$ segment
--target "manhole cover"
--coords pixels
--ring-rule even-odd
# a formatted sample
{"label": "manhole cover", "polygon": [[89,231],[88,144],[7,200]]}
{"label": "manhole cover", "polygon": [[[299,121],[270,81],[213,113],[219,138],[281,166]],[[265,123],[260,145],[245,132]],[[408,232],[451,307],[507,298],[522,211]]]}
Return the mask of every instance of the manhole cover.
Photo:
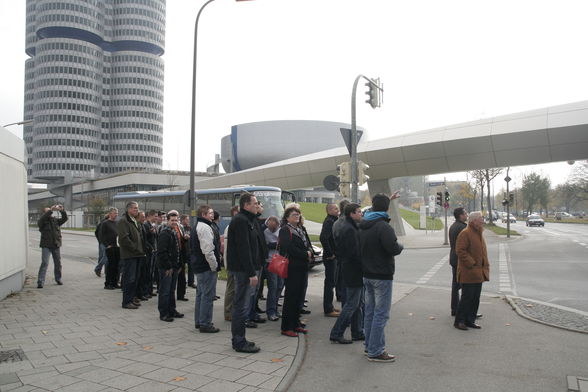
{"label": "manhole cover", "polygon": [[0,351],[0,363],[11,362],[17,362],[22,361],[27,359],[25,354],[24,353],[21,349],[16,349],[12,350]]}

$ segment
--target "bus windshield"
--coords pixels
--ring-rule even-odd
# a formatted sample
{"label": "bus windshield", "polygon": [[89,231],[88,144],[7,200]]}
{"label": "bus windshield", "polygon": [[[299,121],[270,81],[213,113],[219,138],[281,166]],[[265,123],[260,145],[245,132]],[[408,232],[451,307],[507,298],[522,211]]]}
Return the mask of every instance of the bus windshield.
{"label": "bus windshield", "polygon": [[257,199],[262,205],[264,209],[262,216],[263,218],[267,218],[270,216],[275,216],[279,219],[281,219],[283,215],[284,210],[281,199],[281,191],[254,191],[253,193]]}

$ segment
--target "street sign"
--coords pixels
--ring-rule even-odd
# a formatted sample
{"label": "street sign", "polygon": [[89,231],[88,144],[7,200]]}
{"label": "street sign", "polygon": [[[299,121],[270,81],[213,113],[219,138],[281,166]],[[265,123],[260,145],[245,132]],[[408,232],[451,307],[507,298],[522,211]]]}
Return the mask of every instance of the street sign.
{"label": "street sign", "polygon": [[509,181],[510,183],[511,179],[508,175],[504,180],[508,183]]}
{"label": "street sign", "polygon": [[[345,128],[340,128],[340,131],[344,140],[346,146],[348,150],[350,157],[351,155],[351,145],[352,147],[351,138],[351,129]],[[363,133],[363,131],[359,130],[357,130],[357,140],[358,144],[360,140]]]}
{"label": "street sign", "polygon": [[443,181],[439,182],[429,182],[428,185],[429,187],[433,187],[445,185],[445,182]]}
{"label": "street sign", "polygon": [[339,188],[340,181],[338,177],[333,175],[329,175],[324,178],[323,183],[324,186],[326,190],[332,191],[337,190],[338,186]]}

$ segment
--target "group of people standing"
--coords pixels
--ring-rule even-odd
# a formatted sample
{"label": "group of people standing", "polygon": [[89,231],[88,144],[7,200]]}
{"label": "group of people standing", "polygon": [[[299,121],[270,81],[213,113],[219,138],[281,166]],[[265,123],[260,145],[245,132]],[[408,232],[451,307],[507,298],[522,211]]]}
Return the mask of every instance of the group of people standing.
{"label": "group of people standing", "polygon": [[[278,321],[281,317],[281,334],[292,338],[309,332],[300,315],[311,312],[304,309],[308,277],[308,266],[315,256],[298,203],[287,205],[281,219],[273,216],[261,222],[263,206],[252,193],[244,193],[231,211],[232,219],[223,236],[218,230],[219,214],[207,205],[198,207],[196,224],[190,226],[189,217],[172,210],[166,213],[151,210],[145,215],[136,202],[129,202],[123,215],[118,219],[118,209],[110,208],[106,217],[96,228],[100,257],[95,273],[100,276],[102,263],[106,271],[104,289],[122,288],[122,308],[138,309],[143,301],[158,295],[159,319],[168,323],[185,316],[176,310],[176,290],[178,300],[185,300],[186,284],[197,289],[194,314],[195,326],[202,333],[220,332],[212,320],[218,273],[226,260],[228,276],[224,310],[226,320],[231,321],[231,345],[238,352],[255,353],[261,350],[258,345],[246,339],[246,330],[266,321],[257,305],[262,274],[266,277],[268,285],[266,312],[269,320]],[[395,356],[386,352],[384,331],[389,318],[396,256],[402,252],[387,212],[391,201],[399,196],[396,192],[390,197],[380,194],[373,196],[371,209],[363,214],[360,205],[343,200],[339,205],[329,204],[320,237],[324,252],[325,275],[323,310],[326,317],[338,317],[328,336],[332,342],[342,344],[364,341],[366,359],[376,362],[394,362]],[[469,214],[461,207],[454,210],[455,222],[449,230],[451,249],[450,258],[453,274],[451,308],[455,328],[462,330],[481,328],[476,322],[482,284],[489,279],[489,266],[486,246],[483,236],[483,215],[477,211]],[[42,260],[38,280],[38,288],[43,288],[49,257],[53,255],[56,283],[62,286],[60,254],[61,238],[60,226],[68,220],[62,206],[57,205],[45,210],[38,223],[41,235]],[[267,270],[271,257],[277,253],[288,258],[288,276],[283,279]],[[333,306],[334,291],[343,304],[340,311]],[[278,310],[278,300],[285,287],[282,314]],[[347,328],[351,328],[351,340],[343,337]],[[60,214],[59,218],[53,217],[54,210]],[[186,263],[189,274],[186,282]]]}

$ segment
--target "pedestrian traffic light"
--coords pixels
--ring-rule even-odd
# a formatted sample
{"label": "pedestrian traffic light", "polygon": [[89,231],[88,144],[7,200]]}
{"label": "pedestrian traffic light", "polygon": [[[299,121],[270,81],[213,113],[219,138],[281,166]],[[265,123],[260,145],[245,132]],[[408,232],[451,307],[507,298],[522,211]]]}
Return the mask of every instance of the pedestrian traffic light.
{"label": "pedestrian traffic light", "polygon": [[450,193],[447,191],[445,191],[445,202],[449,202],[450,200]]}
{"label": "pedestrian traffic light", "polygon": [[437,192],[436,201],[436,203],[438,206],[442,206],[443,197],[442,192]]}
{"label": "pedestrian traffic light", "polygon": [[381,106],[381,93],[380,78],[370,79],[370,82],[365,84],[368,88],[367,94],[369,98],[366,101],[366,103],[369,103],[374,109]]}
{"label": "pedestrian traffic light", "polygon": [[358,161],[358,185],[362,185],[366,183],[369,179],[369,177],[365,172],[369,169],[369,165],[361,161]]}
{"label": "pedestrian traffic light", "polygon": [[340,183],[350,183],[351,181],[351,162],[344,162],[337,166],[337,172]]}

